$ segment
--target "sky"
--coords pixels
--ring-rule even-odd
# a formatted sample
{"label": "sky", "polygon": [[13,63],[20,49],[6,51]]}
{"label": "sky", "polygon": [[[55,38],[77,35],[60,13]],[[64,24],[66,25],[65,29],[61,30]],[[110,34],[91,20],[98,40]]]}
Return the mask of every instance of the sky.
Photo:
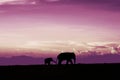
{"label": "sky", "polygon": [[[84,51],[93,49],[94,50],[98,49],[104,52],[104,53],[110,49],[111,52],[113,46],[114,47],[119,47],[120,41],[120,32],[119,34],[120,26],[120,5],[119,7],[120,1],[118,0],[0,0],[0,52],[1,52],[0,56],[15,55],[27,55],[27,54],[23,52],[32,52],[37,54],[35,55],[46,54],[54,54],[66,51],[76,51],[77,54],[79,54],[78,50],[80,50]],[[104,47],[106,51],[102,50],[103,48]],[[18,52],[17,54],[14,52]],[[34,54],[29,54],[32,55]]]}

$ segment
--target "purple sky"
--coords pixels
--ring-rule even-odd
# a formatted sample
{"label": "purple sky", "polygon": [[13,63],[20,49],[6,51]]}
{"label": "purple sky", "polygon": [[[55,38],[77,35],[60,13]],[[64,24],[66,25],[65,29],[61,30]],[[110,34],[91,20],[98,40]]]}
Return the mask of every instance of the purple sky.
{"label": "purple sky", "polygon": [[[81,50],[79,49],[87,50],[92,48],[90,46],[101,46],[105,46],[110,44],[113,46],[106,46],[109,47],[114,47],[116,44],[118,48],[120,43],[119,41],[120,39],[120,31],[119,33],[120,27],[120,5],[119,7],[120,1],[118,0],[0,0],[0,44],[1,52],[12,51],[10,52],[33,51],[37,51],[37,54],[49,52],[52,53],[58,53],[62,51],[73,51],[74,49]],[[14,54],[9,54],[12,55]]]}

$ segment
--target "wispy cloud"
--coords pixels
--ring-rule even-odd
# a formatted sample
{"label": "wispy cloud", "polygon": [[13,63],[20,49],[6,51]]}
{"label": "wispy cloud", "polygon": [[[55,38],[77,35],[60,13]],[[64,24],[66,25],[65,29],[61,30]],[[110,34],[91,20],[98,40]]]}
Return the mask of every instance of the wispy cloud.
{"label": "wispy cloud", "polygon": [[21,3],[21,5],[26,4],[24,5],[29,4],[34,4],[32,5],[36,4],[36,1],[34,0],[2,0],[1,2],[0,0],[0,4],[3,5],[18,5],[16,4],[20,5]]}
{"label": "wispy cloud", "polygon": [[78,4],[81,3],[79,4],[84,3],[92,4],[90,3],[94,4],[98,3],[96,4],[118,4],[120,1],[118,0],[1,0],[0,3],[17,3],[15,4],[22,3],[26,3],[33,2],[40,3],[51,2],[49,3],[53,2],[54,4],[54,2],[61,3],[65,3],[72,4],[70,3],[74,4],[74,3]]}

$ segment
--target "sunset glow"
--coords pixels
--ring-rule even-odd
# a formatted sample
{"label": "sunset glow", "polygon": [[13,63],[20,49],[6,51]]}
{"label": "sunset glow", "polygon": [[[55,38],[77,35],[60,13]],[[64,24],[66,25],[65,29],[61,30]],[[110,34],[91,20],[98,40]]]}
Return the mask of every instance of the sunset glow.
{"label": "sunset glow", "polygon": [[[103,1],[97,0],[94,3],[93,0],[89,0],[92,2],[90,2],[87,0],[0,0],[0,48],[1,48],[0,52],[11,52],[12,53],[8,53],[12,56],[17,54],[12,52],[23,52],[27,51],[26,50],[30,52],[37,52],[36,54],[40,55],[41,53],[45,54],[44,53],[48,52],[51,54],[57,54],[61,52],[68,51],[75,51],[76,54],[83,54],[80,52],[85,52],[90,50],[100,52],[104,54],[105,53],[117,53],[114,49],[114,47],[119,47],[120,45],[120,31],[119,33],[120,27],[120,6],[117,6],[117,5],[119,1],[117,0],[107,0]],[[33,5],[27,5],[29,4],[35,4]],[[6,56],[9,54],[3,54]],[[4,55],[1,53],[0,56]],[[23,5],[18,5],[20,4],[25,4]],[[23,55],[25,54],[20,54]]]}

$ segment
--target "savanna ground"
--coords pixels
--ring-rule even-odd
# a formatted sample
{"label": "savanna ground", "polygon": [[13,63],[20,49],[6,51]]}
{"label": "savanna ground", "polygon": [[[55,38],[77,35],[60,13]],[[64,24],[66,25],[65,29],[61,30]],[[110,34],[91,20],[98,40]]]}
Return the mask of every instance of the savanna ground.
{"label": "savanna ground", "polygon": [[86,80],[84,79],[90,80],[88,79],[93,79],[93,78],[97,80],[98,79],[102,79],[104,80],[104,77],[109,78],[115,80],[118,76],[119,78],[120,69],[120,65],[119,63],[115,63],[113,64],[82,64],[66,65],[48,65],[50,66],[46,65],[24,65],[8,66],[0,66],[0,78],[2,79],[6,79],[6,78],[18,80],[19,79],[31,79],[33,78],[34,80],[37,79],[42,80],[40,79],[44,80],[48,79],[50,80],[54,78],[56,80],[62,80],[60,79],[65,80],[63,79],[67,80],[69,79],[76,80],[74,79],[82,80]]}

